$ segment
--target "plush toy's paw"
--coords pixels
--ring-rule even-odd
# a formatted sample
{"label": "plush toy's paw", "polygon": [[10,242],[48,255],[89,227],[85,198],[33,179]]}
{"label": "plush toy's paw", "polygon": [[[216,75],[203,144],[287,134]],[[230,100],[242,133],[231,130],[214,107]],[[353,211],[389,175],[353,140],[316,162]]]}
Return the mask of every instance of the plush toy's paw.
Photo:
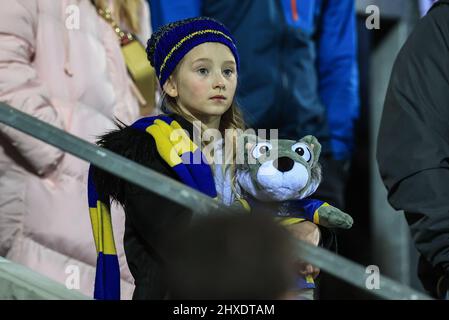
{"label": "plush toy's paw", "polygon": [[328,205],[327,206],[323,206],[318,209],[319,221],[319,225],[326,227],[335,228],[350,229],[353,224],[353,220],[351,216],[347,214],[335,207]]}

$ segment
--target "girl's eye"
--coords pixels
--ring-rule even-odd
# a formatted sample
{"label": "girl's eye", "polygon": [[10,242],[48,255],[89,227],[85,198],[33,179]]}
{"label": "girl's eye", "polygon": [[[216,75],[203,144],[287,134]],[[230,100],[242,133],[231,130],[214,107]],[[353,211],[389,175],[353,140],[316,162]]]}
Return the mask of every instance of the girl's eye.
{"label": "girl's eye", "polygon": [[208,75],[209,72],[208,69],[204,68],[201,68],[197,70],[198,73],[203,76]]}
{"label": "girl's eye", "polygon": [[223,73],[226,77],[230,77],[234,72],[233,69],[225,69],[223,72]]}
{"label": "girl's eye", "polygon": [[302,143],[296,143],[291,147],[292,151],[293,151],[303,158],[305,161],[310,162],[312,159],[312,154],[309,148],[306,144]]}
{"label": "girl's eye", "polygon": [[254,148],[252,152],[253,157],[256,159],[257,159],[263,155],[269,156],[269,152],[272,148],[272,146],[270,143],[266,142],[260,142],[262,143],[258,143]]}

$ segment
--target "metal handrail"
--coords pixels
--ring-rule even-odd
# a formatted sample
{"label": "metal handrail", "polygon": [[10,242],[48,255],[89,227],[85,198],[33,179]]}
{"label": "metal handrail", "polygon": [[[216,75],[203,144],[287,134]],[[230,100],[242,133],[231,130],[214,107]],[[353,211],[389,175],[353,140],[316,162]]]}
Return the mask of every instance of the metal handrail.
{"label": "metal handrail", "polygon": [[26,267],[8,260],[0,257],[0,301],[5,299],[9,300],[13,299],[28,300],[39,300],[43,299],[48,300],[92,300],[89,297],[84,295],[77,290],[73,289],[69,289],[63,285],[36,272]]}

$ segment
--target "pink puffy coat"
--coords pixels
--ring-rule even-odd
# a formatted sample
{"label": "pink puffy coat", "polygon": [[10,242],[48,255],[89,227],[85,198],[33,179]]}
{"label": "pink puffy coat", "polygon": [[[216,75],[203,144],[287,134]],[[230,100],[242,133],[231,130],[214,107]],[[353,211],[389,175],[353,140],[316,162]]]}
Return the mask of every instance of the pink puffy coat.
{"label": "pink puffy coat", "polygon": [[[89,0],[2,0],[2,8],[0,12],[0,100],[18,109],[92,143],[98,135],[113,127],[111,119],[115,117],[126,123],[130,123],[138,117],[138,106],[116,36],[110,25],[97,15],[94,7]],[[72,288],[77,288],[86,295],[92,296],[95,272],[96,253],[89,218],[86,191],[87,163],[0,123],[0,254],[13,261],[24,265]],[[133,290],[133,280],[126,265],[123,249],[124,216],[122,210],[114,210],[112,214],[115,234],[122,271],[122,299],[130,298]],[[150,24],[148,8],[144,0],[141,39],[146,40],[150,34]],[[73,15],[79,9],[79,29]]]}

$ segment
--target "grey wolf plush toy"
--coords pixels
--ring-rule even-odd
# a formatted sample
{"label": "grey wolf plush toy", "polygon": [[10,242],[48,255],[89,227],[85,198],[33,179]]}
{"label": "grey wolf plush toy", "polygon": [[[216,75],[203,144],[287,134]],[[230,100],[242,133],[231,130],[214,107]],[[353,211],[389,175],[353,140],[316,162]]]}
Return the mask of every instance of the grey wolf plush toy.
{"label": "grey wolf plush toy", "polygon": [[[298,141],[286,140],[263,140],[254,135],[245,134],[238,137],[238,146],[244,146],[243,159],[238,159],[236,169],[236,179],[242,190],[243,202],[240,198],[240,203],[248,202],[251,212],[273,214],[284,225],[294,224],[307,220],[324,227],[350,229],[354,220],[347,214],[323,201],[307,198],[315,192],[321,181],[321,168],[318,161],[321,150],[321,146],[315,137],[310,135],[305,137]],[[300,299],[313,299],[313,292],[315,288],[314,278],[310,275],[305,277],[299,276],[293,290]]]}
{"label": "grey wolf plush toy", "polygon": [[347,214],[323,201],[312,199],[305,199],[316,191],[321,181],[321,168],[318,161],[321,150],[321,146],[316,138],[310,135],[305,137],[298,141],[288,140],[263,140],[254,135],[244,134],[239,137],[239,143],[244,146],[243,161],[238,162],[236,175],[237,181],[243,191],[243,198],[248,201],[252,211],[270,211],[277,216],[290,219],[291,223],[308,220],[324,227],[350,229],[354,220]]}

